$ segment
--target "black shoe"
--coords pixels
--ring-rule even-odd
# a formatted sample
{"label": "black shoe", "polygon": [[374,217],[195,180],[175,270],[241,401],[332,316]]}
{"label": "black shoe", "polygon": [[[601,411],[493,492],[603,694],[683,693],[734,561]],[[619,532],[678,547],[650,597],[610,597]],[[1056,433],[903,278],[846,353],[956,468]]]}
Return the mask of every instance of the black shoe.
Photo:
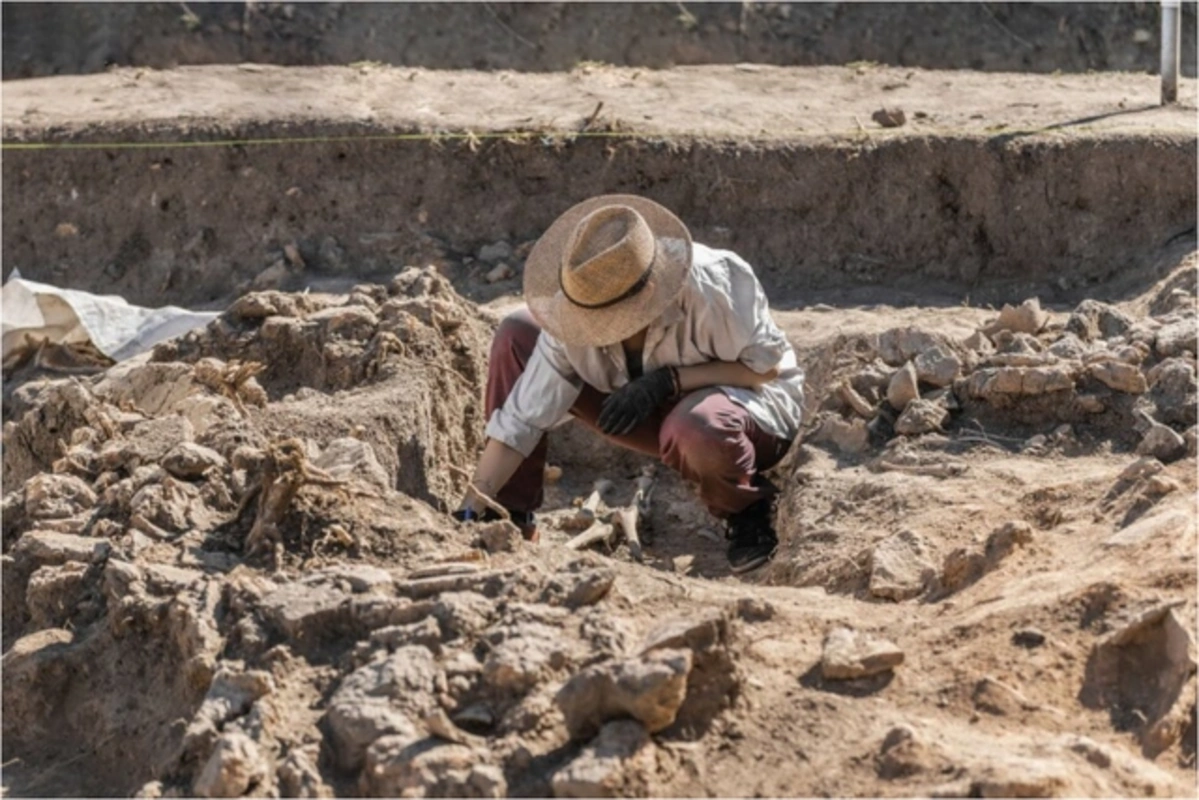
{"label": "black shoe", "polygon": [[743,573],[754,569],[769,561],[777,550],[778,539],[773,526],[771,515],[772,499],[763,499],[728,518],[728,537],[731,541],[728,550],[728,557],[733,573]]}

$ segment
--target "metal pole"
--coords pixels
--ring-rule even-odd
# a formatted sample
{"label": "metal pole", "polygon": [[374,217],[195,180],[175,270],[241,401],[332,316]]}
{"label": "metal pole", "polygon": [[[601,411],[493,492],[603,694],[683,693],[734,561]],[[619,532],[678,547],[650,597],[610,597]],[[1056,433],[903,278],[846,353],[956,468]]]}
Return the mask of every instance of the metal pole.
{"label": "metal pole", "polygon": [[1180,39],[1181,35],[1180,16],[1180,0],[1162,0],[1161,6],[1162,14],[1161,45],[1161,104],[1165,105],[1176,102],[1178,94],[1178,81],[1180,61]]}

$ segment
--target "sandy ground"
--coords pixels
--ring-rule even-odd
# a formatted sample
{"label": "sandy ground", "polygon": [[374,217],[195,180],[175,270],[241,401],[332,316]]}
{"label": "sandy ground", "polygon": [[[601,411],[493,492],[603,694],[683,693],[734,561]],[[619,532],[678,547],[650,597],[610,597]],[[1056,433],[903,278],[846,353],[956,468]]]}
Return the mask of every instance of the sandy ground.
{"label": "sandy ground", "polygon": [[[1180,86],[1180,105],[1159,107],[1159,79],[1150,75],[1107,73],[1052,76],[931,71],[870,65],[795,69],[753,64],[683,67],[666,71],[587,64],[569,73],[451,72],[381,66],[294,68],[249,64],[165,70],[125,68],[102,74],[4,82],[3,121],[5,139],[39,138],[50,128],[56,137],[101,126],[149,130],[181,118],[198,127],[333,120],[385,130],[460,131],[578,131],[588,119],[592,129],[645,135],[738,138],[925,134],[956,135],[1009,132],[1195,133],[1196,81],[1184,78]],[[903,108],[908,122],[902,129],[884,129],[871,115],[884,106]]]}

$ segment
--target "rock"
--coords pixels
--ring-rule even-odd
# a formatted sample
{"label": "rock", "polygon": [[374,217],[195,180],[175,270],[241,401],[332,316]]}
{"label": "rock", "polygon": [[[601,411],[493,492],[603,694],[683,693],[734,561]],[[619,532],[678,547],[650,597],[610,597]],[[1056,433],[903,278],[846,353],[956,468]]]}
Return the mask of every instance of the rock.
{"label": "rock", "polygon": [[919,398],[918,380],[915,368],[912,362],[908,362],[901,368],[894,373],[888,385],[887,392],[887,399],[891,406],[898,411],[903,411],[911,400]]}
{"label": "rock", "polygon": [[958,384],[966,396],[982,399],[990,399],[995,395],[1038,395],[1061,391],[1068,391],[1074,389],[1077,366],[1068,364],[1050,366],[985,368],[977,370]]}
{"label": "rock", "polygon": [[198,797],[241,797],[252,787],[267,776],[267,766],[255,742],[243,733],[231,730],[221,735],[211,755],[194,782],[193,791]]}
{"label": "rock", "polygon": [[440,652],[442,635],[440,627],[435,618],[427,617],[419,622],[403,625],[390,625],[371,631],[370,642],[393,651],[400,647],[418,645],[425,647],[435,654]]}
{"label": "rock", "polygon": [[936,572],[929,558],[927,546],[919,535],[911,531],[904,530],[883,540],[873,552],[870,582],[870,591],[872,595],[898,601],[915,597],[922,593]]}
{"label": "rock", "polygon": [[506,241],[501,240],[496,242],[482,246],[477,253],[477,260],[490,264],[499,262],[512,260],[513,256],[513,251],[511,245]]}
{"label": "rock", "polygon": [[639,720],[650,733],[664,729],[673,723],[686,694],[687,679],[692,667],[691,651],[666,649],[653,651],[639,658],[611,661],[585,668],[568,680],[554,698],[563,714],[571,739],[586,739],[594,736],[607,721],[626,716]]}
{"label": "rock", "polygon": [[1047,348],[1047,352],[1061,359],[1079,361],[1083,360],[1087,354],[1087,348],[1077,335],[1070,333],[1066,333]]}
{"label": "rock", "polygon": [[74,516],[93,507],[97,499],[96,494],[87,483],[77,476],[66,474],[41,473],[27,480],[24,487],[24,512],[30,519],[62,519]]}
{"label": "rock", "polygon": [[1195,319],[1191,317],[1168,323],[1157,331],[1154,347],[1156,353],[1161,357],[1168,357],[1181,356],[1185,353],[1196,354],[1199,350],[1199,343],[1197,343],[1197,329]]}
{"label": "rock", "polygon": [[1154,539],[1162,539],[1180,541],[1193,526],[1193,517],[1181,511],[1172,510],[1144,516],[1113,534],[1104,543],[1104,547],[1135,547]]}
{"label": "rock", "polygon": [[192,480],[200,478],[210,469],[224,469],[227,465],[226,459],[214,450],[192,442],[182,442],[167,453],[162,462],[163,468],[173,476],[182,480]]}
{"label": "rock", "polygon": [[922,382],[939,388],[949,386],[960,376],[962,365],[959,358],[943,346],[937,346],[918,354],[914,361],[914,365],[918,379]]}
{"label": "rock", "polygon": [[85,592],[85,578],[90,567],[86,564],[73,561],[57,566],[44,566],[39,568],[30,576],[26,590],[26,603],[34,629],[58,627],[70,620]]}
{"label": "rock", "polygon": [[[351,596],[349,603],[348,614],[355,632],[370,631],[392,625],[405,625],[419,621],[433,613],[435,605],[432,601],[411,601],[383,594],[368,593]],[[342,616],[338,615],[329,620],[329,629],[336,629],[341,623]]]}
{"label": "rock", "polygon": [[485,763],[486,754],[464,745],[444,742],[434,738],[424,738],[413,741],[406,737],[393,735],[380,738],[368,748],[365,766],[360,777],[359,791],[363,796],[380,797],[434,797],[499,798],[507,795],[507,785],[501,770]]}
{"label": "rock", "polygon": [[878,638],[844,627],[836,627],[825,636],[821,664],[821,674],[827,680],[849,680],[867,677],[892,670],[904,662],[904,653],[897,645],[883,638]]}
{"label": "rock", "polygon": [[491,649],[484,662],[483,669],[484,681],[493,688],[501,692],[517,695],[524,693],[549,676],[551,672],[561,669],[567,664],[567,654],[563,647],[563,639],[544,626],[531,624],[519,627],[520,634],[506,638]]}
{"label": "rock", "polygon": [[97,562],[107,558],[111,550],[111,546],[107,540],[46,531],[35,530],[22,535],[13,548],[12,553],[18,559],[34,565],[55,565],[73,561],[88,563]]}
{"label": "rock", "polygon": [[976,682],[972,695],[972,700],[975,708],[986,713],[999,716],[1014,715],[1021,711],[1035,710],[1039,707],[1030,701],[1020,692],[991,676],[986,676]]}
{"label": "rock", "polygon": [[1170,463],[1183,457],[1187,451],[1187,443],[1183,436],[1167,426],[1154,423],[1145,433],[1136,450],[1137,454],[1154,458],[1164,463]]}
{"label": "rock", "polygon": [[869,447],[869,429],[865,421],[859,418],[845,420],[838,416],[830,414],[824,417],[819,428],[812,435],[811,440],[818,443],[832,443],[839,452],[851,455],[863,452]]}
{"label": "rock", "polygon": [[970,782],[967,796],[985,798],[1033,798],[1056,797],[1066,793],[1070,783],[1066,765],[1062,761],[1025,758],[1011,756],[1000,756],[990,763],[980,768],[976,777]]}
{"label": "rock", "polygon": [[348,562],[335,565],[312,574],[309,578],[304,578],[303,583],[318,583],[326,581],[344,581],[354,593],[377,592],[388,592],[395,582],[391,572],[369,564]]}
{"label": "rock", "polygon": [[1050,315],[1042,309],[1038,298],[1029,298],[1016,308],[1006,303],[1001,310],[998,319],[985,328],[984,332],[994,340],[994,334],[1004,330],[1020,333],[1035,334],[1041,331],[1049,321]]}
{"label": "rock", "polygon": [[1081,302],[1068,319],[1065,327],[1066,331],[1073,334],[1082,340],[1088,342],[1098,339],[1109,339],[1124,335],[1133,326],[1133,320],[1123,312],[1111,305],[1090,299]]}
{"label": "rock", "polygon": [[573,760],[553,774],[550,780],[554,797],[642,797],[647,795],[649,778],[653,773],[656,761],[651,741],[643,725],[632,720],[619,720],[605,724],[596,738],[585,747]]}
{"label": "rock", "polygon": [[469,638],[488,627],[496,615],[495,603],[477,592],[447,592],[441,594],[434,605],[432,613],[441,625],[447,641],[457,638]]}
{"label": "rock", "polygon": [[1186,453],[1188,457],[1195,458],[1199,449],[1199,426],[1193,426],[1188,429],[1184,435],[1184,439],[1186,444]]}
{"label": "rock", "polygon": [[616,577],[615,571],[607,567],[595,567],[584,561],[577,561],[568,566],[567,570],[555,573],[546,583],[541,596],[541,602],[576,609],[597,603],[606,597],[614,584]]}
{"label": "rock", "polygon": [[1024,628],[1015,632],[1012,637],[1012,643],[1017,646],[1023,647],[1027,649],[1032,649],[1043,645],[1046,640],[1045,634],[1037,628]]}
{"label": "rock", "polygon": [[[878,335],[878,355],[887,365],[898,367],[915,358],[921,353],[936,347],[945,345],[946,341],[943,337],[912,327],[890,329]],[[856,378],[853,385],[861,391]]]}
{"label": "rock", "polygon": [[249,712],[255,700],[275,692],[275,683],[270,673],[258,670],[242,670],[239,666],[226,662],[218,667],[203,701],[185,731],[183,745],[185,752],[190,756],[211,753],[226,723]]}
{"label": "rock", "polygon": [[314,466],[324,470],[337,479],[344,480],[355,478],[383,489],[391,488],[391,480],[388,473],[379,462],[373,448],[370,444],[351,437],[343,437],[331,441],[313,462]]}
{"label": "rock", "polygon": [[763,599],[751,596],[739,598],[734,607],[734,612],[738,618],[746,622],[753,623],[768,621],[776,616],[777,610],[773,604]]}
{"label": "rock", "polygon": [[1114,390],[1132,394],[1140,394],[1145,392],[1148,387],[1144,374],[1138,366],[1112,360],[1108,360],[1090,364],[1088,371],[1090,375],[1105,385]]}
{"label": "rock", "polygon": [[264,617],[282,633],[294,642],[311,642],[327,637],[337,635],[347,627],[351,618],[349,596],[331,585],[286,584],[263,597],[260,602]]}
{"label": "rock", "polygon": [[435,697],[445,689],[445,680],[430,650],[420,646],[403,646],[393,653],[360,667],[344,679],[329,701],[326,717],[338,763],[343,769],[354,770],[360,765],[370,744],[383,735],[399,735],[410,741],[418,737],[412,719],[421,719],[439,708]]}
{"label": "rock", "polygon": [[1156,406],[1156,418],[1166,424],[1183,426],[1194,425],[1197,420],[1199,385],[1197,385],[1195,369],[1191,363],[1181,358],[1169,358],[1153,367],[1146,375],[1150,389],[1149,396]]}
{"label": "rock", "polygon": [[911,436],[924,434],[942,430],[942,426],[949,417],[949,413],[946,408],[932,401],[919,398],[915,398],[909,402],[895,424],[895,430],[898,434]]}
{"label": "rock", "polygon": [[725,613],[719,610],[710,610],[696,615],[670,620],[657,626],[649,632],[639,651],[642,655],[656,650],[667,649],[688,649],[697,655],[727,642],[729,634],[729,622]]}
{"label": "rock", "polygon": [[315,764],[320,756],[313,746],[311,752],[301,747],[293,747],[279,766],[277,772],[280,796],[294,798],[330,798],[334,796],[334,790],[326,784]]}
{"label": "rock", "polygon": [[904,778],[918,773],[933,770],[933,755],[917,736],[915,731],[909,725],[899,725],[888,731],[881,744],[877,764],[877,773],[883,780],[894,780]]}
{"label": "rock", "polygon": [[893,128],[903,126],[906,121],[906,115],[902,108],[896,107],[884,107],[873,112],[871,119],[884,128]]}
{"label": "rock", "polygon": [[355,342],[368,342],[374,335],[379,325],[379,318],[371,309],[361,305],[348,304],[326,308],[311,314],[306,318],[306,323],[315,323],[321,326],[327,340],[337,338]]}
{"label": "rock", "polygon": [[1116,725],[1139,734],[1147,758],[1156,758],[1162,744],[1158,723],[1170,717],[1185,685],[1196,671],[1191,633],[1177,618],[1173,608],[1185,604],[1182,600],[1148,607],[1099,640],[1093,647],[1085,669],[1085,680],[1078,698],[1086,708],[1105,708],[1111,712]]}
{"label": "rock", "polygon": [[487,283],[491,284],[510,279],[515,276],[514,270],[505,263],[501,262],[494,267],[485,274],[484,278]]}
{"label": "rock", "polygon": [[158,465],[179,443],[194,441],[194,427],[187,418],[177,415],[169,415],[137,423],[125,438],[110,439],[101,449],[99,455],[101,463],[106,470],[117,470],[123,468],[129,471],[140,465]]}
{"label": "rock", "polygon": [[514,552],[522,546],[524,540],[520,530],[515,524],[507,520],[498,520],[482,524],[478,526],[478,536],[480,544],[488,553]]}

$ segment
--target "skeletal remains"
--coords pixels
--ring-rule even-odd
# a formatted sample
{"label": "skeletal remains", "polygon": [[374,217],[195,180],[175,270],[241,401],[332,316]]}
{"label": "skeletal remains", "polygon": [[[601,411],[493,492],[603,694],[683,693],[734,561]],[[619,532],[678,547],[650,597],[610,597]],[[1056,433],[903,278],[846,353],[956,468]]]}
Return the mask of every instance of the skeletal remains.
{"label": "skeletal remains", "polygon": [[622,530],[632,556],[637,561],[642,560],[642,534],[639,529],[641,519],[649,514],[653,490],[656,484],[655,468],[648,464],[636,480],[633,498],[627,506],[606,509],[602,514],[603,497],[614,485],[607,479],[598,479],[593,486],[593,491],[578,510],[574,518],[564,521],[564,526],[570,529],[583,529],[583,531],[567,542],[566,546],[571,549],[582,549],[602,542],[610,547],[614,545],[617,532]]}

